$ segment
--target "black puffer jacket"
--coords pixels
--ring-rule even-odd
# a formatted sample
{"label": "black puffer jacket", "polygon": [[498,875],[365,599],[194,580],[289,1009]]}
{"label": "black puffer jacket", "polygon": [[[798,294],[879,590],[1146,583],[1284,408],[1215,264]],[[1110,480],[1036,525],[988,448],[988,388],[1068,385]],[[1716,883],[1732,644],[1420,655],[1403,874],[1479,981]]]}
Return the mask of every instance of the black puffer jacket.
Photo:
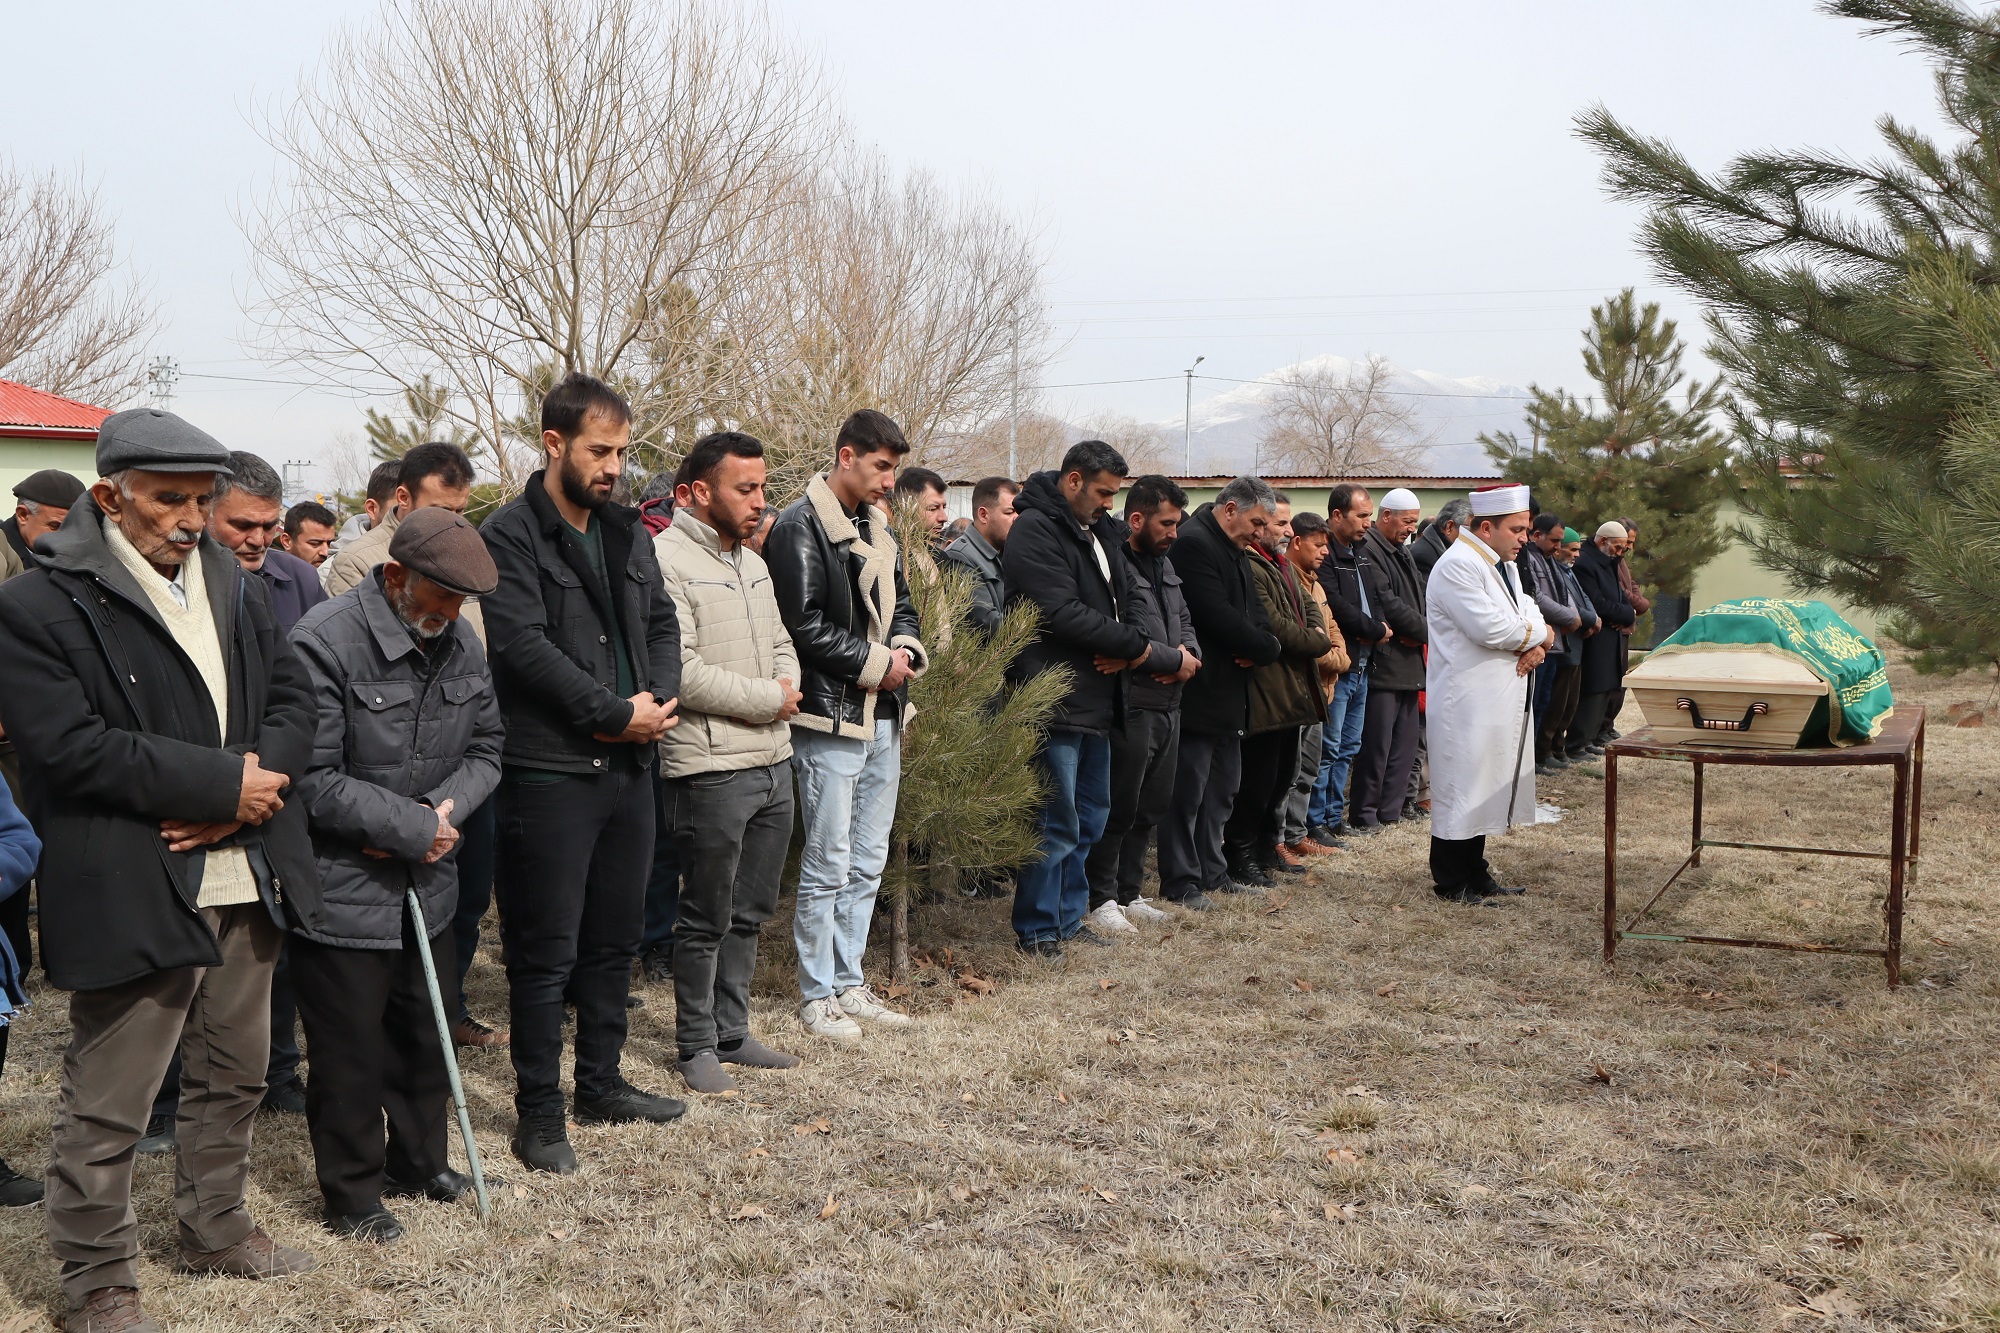
{"label": "black puffer jacket", "polygon": [[1619,689],[1622,677],[1620,636],[1614,627],[1634,625],[1636,614],[1618,579],[1616,561],[1598,548],[1594,541],[1585,541],[1573,570],[1582,590],[1602,620],[1599,633],[1584,640],[1582,693],[1600,693]]}
{"label": "black puffer jacket", "polygon": [[274,916],[294,924],[321,922],[319,887],[297,784],[310,762],[316,718],[306,672],[280,635],[264,586],[209,537],[197,549],[208,599],[224,646],[229,698],[226,734],[219,732],[212,695],[142,589],[107,545],[97,504],[87,496],[38,548],[44,565],[0,586],[0,633],[10,645],[0,656],[0,718],[19,749],[30,818],[43,840],[39,924],[45,969],[54,985],[75,991],[111,987],[163,970],[220,964],[218,942],[195,908],[206,850],[170,853],[160,835],[161,820],[230,822],[238,808],[244,754],[255,751],[263,768],[291,776],[280,812],[262,826],[246,826],[230,840],[245,849]]}
{"label": "black puffer jacket", "polygon": [[[1048,723],[1052,730],[1104,735],[1123,722],[1127,673],[1101,673],[1093,663],[1097,656],[1130,660],[1147,654],[1143,670],[1167,675],[1179,670],[1182,655],[1174,644],[1152,643],[1138,627],[1132,605],[1136,595],[1131,568],[1117,553],[1124,534],[1108,516],[1099,519],[1087,530],[1077,521],[1059,487],[1057,471],[1031,474],[1014,503],[1019,514],[1002,553],[1002,570],[1010,601],[1025,600],[1037,606],[1041,619],[1039,633],[1009,667],[1009,680],[1022,682],[1057,664],[1070,668],[1071,689]],[[1093,548],[1093,536],[1105,559],[1102,567]]]}
{"label": "black puffer jacket", "polygon": [[[1248,729],[1252,669],[1277,661],[1282,652],[1253,579],[1248,555],[1223,532],[1213,516],[1212,505],[1204,504],[1183,525],[1167,557],[1180,577],[1203,666],[1185,686],[1182,704],[1183,729],[1190,733],[1241,737]],[[1254,664],[1249,669],[1238,664],[1239,656]]]}
{"label": "black puffer jacket", "polygon": [[1405,691],[1423,690],[1426,681],[1424,654],[1427,637],[1425,587],[1408,546],[1392,543],[1371,527],[1362,541],[1376,577],[1371,587],[1371,604],[1379,619],[1390,626],[1394,637],[1375,646],[1369,662],[1370,690]]}
{"label": "black puffer jacket", "polygon": [[630,699],[618,693],[619,672],[610,631],[614,614],[622,626],[636,688],[664,701],[679,696],[680,639],[674,610],[637,509],[609,503],[594,511],[615,606],[604,603],[581,538],[562,517],[544,488],[544,472],[531,475],[522,496],[499,508],[480,528],[499,573],[498,587],[481,601],[490,662],[506,729],[505,763],[565,773],[594,774],[619,766],[644,766],[654,758],[653,746],[595,740],[594,734],[618,735],[634,715]]}
{"label": "black puffer jacket", "polygon": [[844,510],[822,477],[815,477],[803,498],[786,508],[772,526],[764,551],[780,613],[800,662],[802,702],[792,725],[858,739],[872,739],[877,719],[900,719],[907,702],[907,686],[886,694],[877,689],[897,648],[907,649],[917,674],[929,666],[900,553],[886,512],[871,505],[868,516],[870,547],[861,544],[855,517]]}

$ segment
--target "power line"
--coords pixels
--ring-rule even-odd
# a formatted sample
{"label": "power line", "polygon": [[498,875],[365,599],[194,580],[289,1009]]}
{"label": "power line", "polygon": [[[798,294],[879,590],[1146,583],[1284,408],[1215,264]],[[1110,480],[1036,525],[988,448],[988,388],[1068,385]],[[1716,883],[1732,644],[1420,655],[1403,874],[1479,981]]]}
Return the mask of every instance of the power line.
{"label": "power line", "polygon": [[1545,295],[1598,292],[1630,286],[1636,289],[1657,287],[1656,284],[1617,283],[1597,286],[1553,288],[1374,292],[1311,296],[1118,298],[1050,302],[1050,306],[1100,306],[1166,304],[1250,304],[1295,301],[1325,301],[1458,296]]}
{"label": "power line", "polygon": [[1121,323],[1195,322],[1306,319],[1338,319],[1382,316],[1427,315],[1454,315],[1537,313],[1577,309],[1573,304],[1471,308],[1430,308],[1422,307],[1344,311],[1323,311],[1259,312],[1236,314],[1206,314],[1106,316],[1062,317],[1058,322],[1075,325]]}

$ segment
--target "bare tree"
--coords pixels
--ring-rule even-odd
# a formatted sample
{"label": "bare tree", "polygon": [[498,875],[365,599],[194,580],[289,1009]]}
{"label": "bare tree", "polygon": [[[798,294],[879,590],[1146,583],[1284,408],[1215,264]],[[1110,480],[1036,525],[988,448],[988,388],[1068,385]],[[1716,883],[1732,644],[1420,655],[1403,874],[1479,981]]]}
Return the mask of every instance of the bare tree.
{"label": "bare tree", "polygon": [[1129,416],[1109,411],[1101,411],[1084,419],[1075,429],[1073,439],[1101,439],[1116,448],[1126,460],[1130,475],[1164,472],[1178,463],[1177,454],[1170,445],[1167,432],[1157,426],[1141,422]]}
{"label": "bare tree", "polygon": [[54,393],[115,406],[127,399],[141,383],[144,345],[156,325],[156,309],[139,285],[119,279],[111,221],[101,208],[95,192],[80,181],[52,171],[36,178],[22,174],[10,163],[0,162],[0,375]]}
{"label": "bare tree", "polygon": [[1326,357],[1282,371],[1270,401],[1266,431],[1259,445],[1260,466],[1266,470],[1303,475],[1342,477],[1386,466],[1409,466],[1420,447],[1415,406],[1390,391],[1392,369],[1386,358],[1372,354],[1359,364]]}
{"label": "bare tree", "polygon": [[273,357],[342,385],[380,392],[444,389],[447,410],[490,446],[503,483],[519,482],[539,390],[575,368],[613,378],[634,402],[636,440],[665,451],[676,431],[719,415],[728,313],[746,268],[772,256],[769,234],[825,154],[836,127],[813,69],[772,32],[760,9],[711,0],[391,0],[374,24],[341,30],[288,106],[262,126],[280,161],[279,180],[245,224],[257,263],[255,313]]}

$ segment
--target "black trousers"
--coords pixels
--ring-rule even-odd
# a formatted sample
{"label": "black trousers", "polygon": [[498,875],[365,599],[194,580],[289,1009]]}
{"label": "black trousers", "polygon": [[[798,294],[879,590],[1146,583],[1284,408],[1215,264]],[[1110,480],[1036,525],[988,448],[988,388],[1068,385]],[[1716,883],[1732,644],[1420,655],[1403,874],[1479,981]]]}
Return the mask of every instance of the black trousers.
{"label": "black trousers", "polygon": [[1349,807],[1350,822],[1363,828],[1398,822],[1408,793],[1410,776],[1418,755],[1419,692],[1414,690],[1382,690],[1371,687],[1366,701],[1362,739],[1354,764]]}
{"label": "black trousers", "polygon": [[1274,856],[1280,815],[1279,804],[1287,795],[1295,774],[1302,727],[1286,727],[1251,735],[1242,741],[1241,777],[1237,797],[1225,828],[1224,849],[1231,864],[1244,860],[1264,863]]}
{"label": "black trousers", "polygon": [[[312,1051],[313,1075],[307,1087],[306,1113],[316,1175],[329,1215],[360,1212],[379,1204],[385,1175],[402,1182],[425,1181],[447,1169],[449,1080],[425,980],[416,932],[405,909],[402,947],[385,949],[333,947],[296,935],[289,942],[297,1007]],[[446,927],[430,944],[447,1015],[457,1012],[454,933]]]}
{"label": "black trousers", "polygon": [[497,796],[493,796],[474,809],[462,825],[456,862],[459,874],[458,901],[452,924],[456,958],[456,976],[458,987],[457,1020],[471,1018],[464,994],[464,983],[479,947],[482,922],[491,904],[497,852]]}
{"label": "black trousers", "polygon": [[627,1032],[626,1001],[639,942],[655,832],[654,777],[651,767],[623,767],[587,776],[505,769],[500,789],[500,857],[494,881],[510,992],[511,1053],[517,1081],[516,1107],[520,1114],[560,1114],[565,1106],[561,1087],[562,1023],[565,994],[576,1005],[574,1088],[580,1100],[606,1097],[619,1083],[619,1061]]}
{"label": "black trousers", "polygon": [[1580,688],[1582,676],[1581,663],[1559,665],[1555,674],[1548,706],[1539,722],[1537,733],[1537,763],[1542,762],[1555,755],[1567,753],[1567,736],[1581,700]]}
{"label": "black trousers", "polygon": [[1430,867],[1434,883],[1439,889],[1448,890],[1482,887],[1492,882],[1490,868],[1484,856],[1485,835],[1472,838],[1449,840],[1432,836],[1430,843]]}
{"label": "black trousers", "polygon": [[1176,902],[1229,882],[1223,843],[1224,829],[1230,817],[1242,775],[1242,742],[1238,737],[1183,732],[1175,764],[1175,785],[1168,817],[1159,827],[1158,847],[1162,897]]}
{"label": "black trousers", "polygon": [[669,823],[686,884],[679,897],[672,941],[677,1043],[682,1060],[702,1051],[736,1046],[748,1033],[748,1003],[762,926],[775,911],[794,822],[794,797],[790,763],[666,780],[664,784]]}
{"label": "black trousers", "polygon": [[1147,845],[1156,827],[1172,807],[1180,742],[1180,713],[1129,709],[1124,726],[1111,732],[1110,810],[1104,834],[1087,855],[1085,867],[1091,911],[1109,901],[1127,905],[1140,896]]}
{"label": "black trousers", "polygon": [[1586,746],[1599,742],[1600,729],[1607,716],[1608,707],[1614,692],[1594,692],[1582,694],[1567,734],[1567,752],[1570,757],[1581,757]]}

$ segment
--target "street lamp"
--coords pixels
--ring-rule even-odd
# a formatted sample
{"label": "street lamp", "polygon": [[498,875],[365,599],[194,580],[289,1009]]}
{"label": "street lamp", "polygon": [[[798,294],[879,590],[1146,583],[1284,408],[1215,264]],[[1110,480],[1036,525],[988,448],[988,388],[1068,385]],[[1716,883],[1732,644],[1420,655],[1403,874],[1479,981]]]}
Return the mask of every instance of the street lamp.
{"label": "street lamp", "polygon": [[1191,410],[1192,384],[1195,369],[1205,360],[1205,356],[1197,356],[1191,366],[1184,372],[1186,379],[1186,389],[1184,413],[1183,466],[1183,477],[1191,475]]}

